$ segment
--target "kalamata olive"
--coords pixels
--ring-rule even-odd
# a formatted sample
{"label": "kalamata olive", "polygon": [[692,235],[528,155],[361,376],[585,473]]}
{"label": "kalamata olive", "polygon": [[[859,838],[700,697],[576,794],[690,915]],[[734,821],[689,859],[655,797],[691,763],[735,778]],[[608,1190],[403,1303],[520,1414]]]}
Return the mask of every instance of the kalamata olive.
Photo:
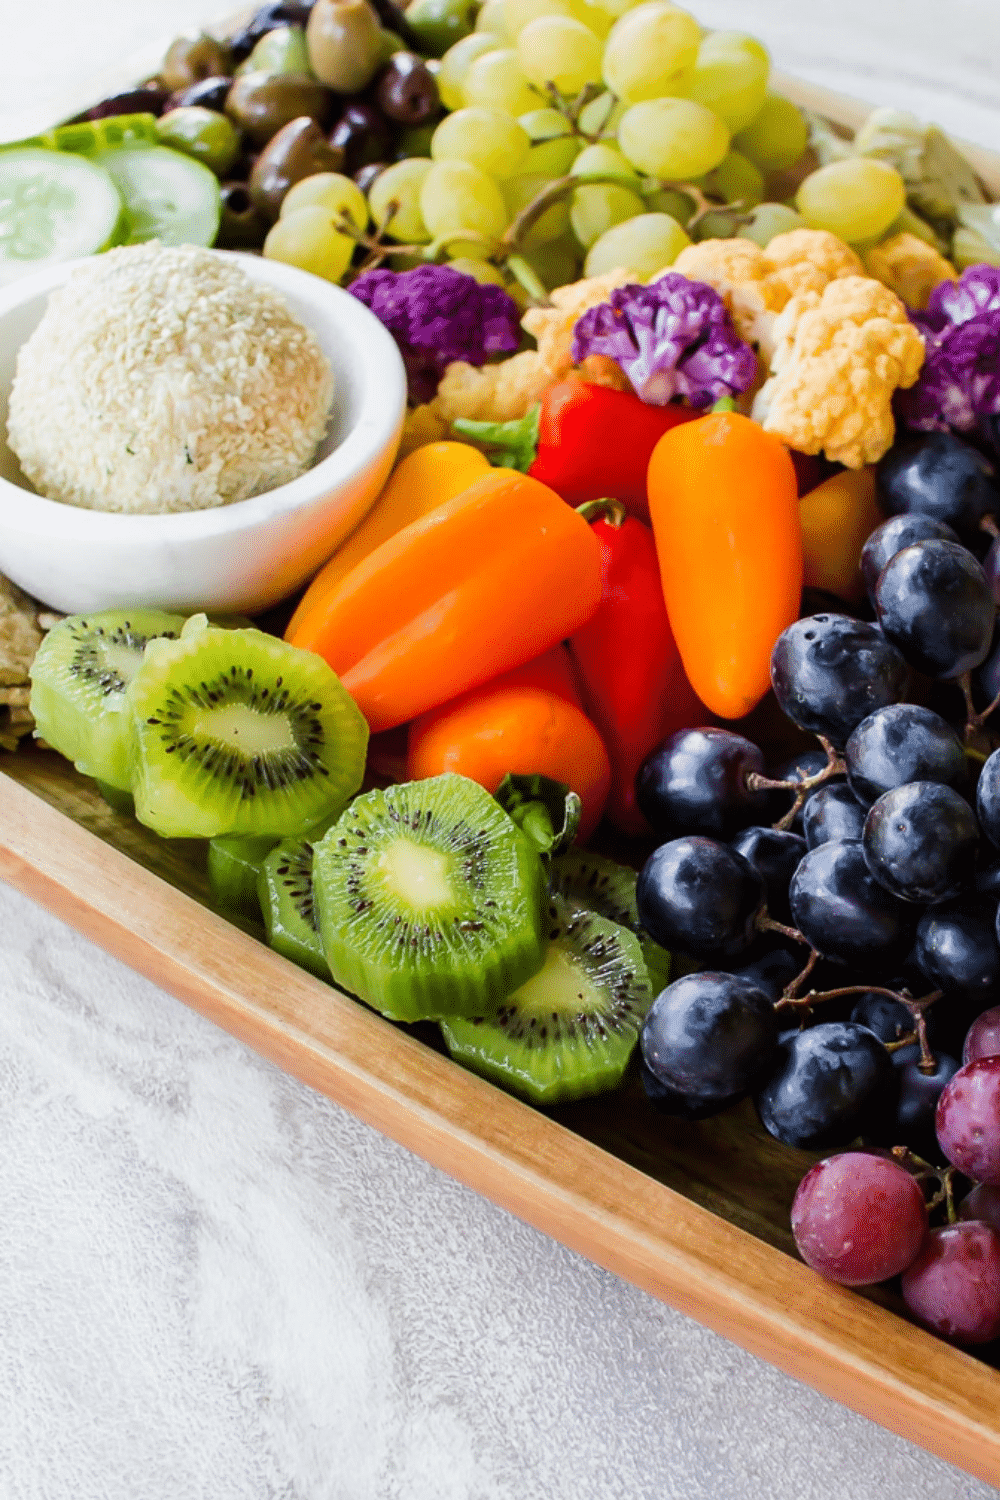
{"label": "kalamata olive", "polygon": [[259,8],[250,19],[232,38],[230,44],[234,59],[239,63],[247,58],[260,38],[268,32],[281,26],[293,25],[305,28],[312,5],[310,0],[273,0]]}
{"label": "kalamata olive", "polygon": [[378,106],[389,119],[407,126],[417,126],[427,123],[440,109],[440,99],[437,84],[422,58],[413,53],[405,52],[394,55],[379,78],[375,96]]}
{"label": "kalamata olive", "polygon": [[388,163],[384,162],[376,162],[364,166],[353,174],[353,179],[364,195],[367,196],[373,183],[380,174],[385,170]]}
{"label": "kalamata olive", "polygon": [[370,163],[385,160],[393,153],[394,133],[386,118],[373,106],[358,100],[348,104],[342,116],[329,136],[330,145],[344,150],[345,172],[352,174]]}
{"label": "kalamata olive", "polygon": [[269,75],[262,72],[252,71],[235,78],[227,97],[225,111],[231,120],[245,131],[253,144],[263,147],[289,122],[306,116],[324,127],[329,124],[336,105],[334,96],[329,89],[310,76],[289,74]]}
{"label": "kalamata olive", "polygon": [[220,224],[215,243],[218,248],[237,250],[258,250],[262,247],[269,228],[269,221],[253,203],[247,186],[241,182],[227,182],[221,186],[221,201]]}
{"label": "kalamata olive", "polygon": [[140,113],[161,114],[168,102],[168,93],[157,85],[149,85],[110,96],[86,111],[79,118],[85,120],[96,120],[126,114]]}
{"label": "kalamata olive", "polygon": [[160,70],[160,82],[166,91],[174,92],[207,78],[232,74],[233,58],[228,45],[206,35],[195,38],[178,38],[169,47]]}
{"label": "kalamata olive", "polygon": [[213,76],[193,84],[172,94],[167,100],[165,108],[170,109],[197,106],[220,112],[224,110],[224,105],[233,81],[231,76]]}
{"label": "kalamata olive", "polygon": [[219,176],[227,174],[240,154],[240,134],[226,114],[199,106],[183,106],[166,112],[157,121],[157,135],[162,144],[172,147],[196,158]]}
{"label": "kalamata olive", "polygon": [[343,150],[330,146],[315,121],[308,117],[302,117],[288,123],[274,136],[258,159],[251,173],[248,186],[251,201],[271,221],[277,220],[285,193],[295,183],[318,172],[339,172],[343,165]]}
{"label": "kalamata olive", "polygon": [[366,0],[316,0],[307,25],[306,32],[310,63],[313,73],[325,84],[343,94],[357,94],[369,83],[384,59],[383,33],[375,12]]}

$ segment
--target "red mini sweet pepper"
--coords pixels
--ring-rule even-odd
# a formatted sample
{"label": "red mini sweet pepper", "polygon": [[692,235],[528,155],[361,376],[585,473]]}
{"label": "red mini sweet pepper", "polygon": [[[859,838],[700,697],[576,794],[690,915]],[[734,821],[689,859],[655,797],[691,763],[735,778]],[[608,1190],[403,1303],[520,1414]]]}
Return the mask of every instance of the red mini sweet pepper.
{"label": "red mini sweet pepper", "polygon": [[621,832],[638,836],[650,831],[635,802],[635,777],[645,757],[673,731],[705,722],[706,711],[687,680],[667,616],[652,530],[611,501],[581,507],[583,515],[597,516],[591,527],[600,545],[602,561],[602,596],[596,614],[569,639],[586,712],[602,734],[611,764],[612,781],[604,816]]}
{"label": "red mini sweet pepper", "polygon": [[701,414],[677,403],[664,406],[647,405],[634,394],[569,378],[551,385],[523,419],[492,424],[458,419],[454,429],[492,449],[491,463],[524,471],[546,484],[573,506],[612,495],[622,502],[629,514],[649,520],[646,489],[649,460],[658,440],[670,429]]}

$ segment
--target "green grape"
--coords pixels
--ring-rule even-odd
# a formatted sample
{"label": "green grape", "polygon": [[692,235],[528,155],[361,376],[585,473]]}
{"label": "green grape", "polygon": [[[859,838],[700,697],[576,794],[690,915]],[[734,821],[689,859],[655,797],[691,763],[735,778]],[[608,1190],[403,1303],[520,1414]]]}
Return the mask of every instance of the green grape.
{"label": "green grape", "polygon": [[[565,199],[554,204],[542,214],[522,241],[523,248],[534,249],[564,234],[569,226],[569,206]],[[509,219],[513,221],[521,210],[528,206],[548,184],[551,179],[533,175],[521,174],[506,181],[501,185]]]}
{"label": "green grape", "polygon": [[731,239],[741,232],[737,214],[731,209],[719,209],[707,212],[695,222],[691,229],[692,236],[696,242],[719,239]]}
{"label": "green grape", "polygon": [[335,215],[342,213],[349,217],[360,231],[367,229],[369,221],[369,204],[356,184],[349,178],[340,173],[315,173],[299,181],[288,190],[281,204],[280,216],[284,217],[307,206],[320,206]]}
{"label": "green grape", "polygon": [[[425,243],[432,239],[420,211],[420,196],[422,185],[433,164],[427,158],[413,158],[391,165],[378,175],[369,191],[368,202],[373,220],[380,229],[384,229],[388,237],[402,243]],[[393,203],[398,204],[390,220],[390,210]]]}
{"label": "green grape", "polygon": [[616,100],[613,94],[605,92],[585,106],[580,112],[578,119],[579,129],[587,136],[606,135],[613,138],[622,117],[629,107],[625,100]]}
{"label": "green grape", "polygon": [[434,161],[424,179],[420,193],[420,212],[434,239],[458,235],[464,231],[471,231],[490,240],[498,240],[509,221],[503,195],[497,183],[478,168],[464,160]]}
{"label": "green grape", "polygon": [[702,105],[686,99],[660,98],[632,105],[623,117],[618,128],[618,142],[623,155],[642,172],[655,177],[685,181],[701,177],[715,168],[723,159],[729,148],[729,133],[722,121]]}
{"label": "green grape", "polygon": [[355,245],[354,240],[336,231],[336,218],[329,209],[315,204],[302,207],[290,214],[280,217],[270,230],[264,242],[263,253],[265,257],[293,265],[332,282],[339,282],[349,266]]}
{"label": "green grape", "polygon": [[753,210],[750,222],[740,229],[740,236],[752,240],[762,248],[766,247],[775,236],[804,227],[804,222],[801,216],[793,209],[784,204],[767,202],[761,204]]}
{"label": "green grape", "polygon": [[538,106],[542,101],[539,93],[531,87],[520,66],[518,54],[513,48],[498,48],[490,51],[474,59],[465,74],[463,82],[464,104],[497,109],[515,117]]}
{"label": "green grape", "polygon": [[579,19],[577,0],[504,0],[504,16],[508,33],[515,42],[526,25],[539,17],[560,15]]}
{"label": "green grape", "polygon": [[572,175],[599,174],[618,177],[623,185],[636,194],[640,193],[641,185],[639,177],[631,165],[617,149],[608,144],[598,143],[584,148],[576,158],[572,168]]}
{"label": "green grape", "polygon": [[600,275],[617,267],[623,268],[640,280],[648,280],[672,264],[682,249],[691,242],[685,230],[669,215],[661,213],[645,213],[609,229],[589,248],[583,270],[587,277]]}
{"label": "green grape", "polygon": [[639,0],[594,0],[594,7],[607,13],[612,24],[628,11],[634,8]]}
{"label": "green grape", "polygon": [[685,93],[692,76],[701,40],[701,30],[696,20],[686,12],[669,3],[646,3],[631,9],[615,23],[606,41],[603,65],[603,77],[609,89],[620,98],[632,103]]}
{"label": "green grape", "polygon": [[518,122],[527,134],[532,144],[562,137],[571,137],[572,127],[564,114],[552,107],[532,109],[520,116]]}
{"label": "green grape", "polygon": [[747,211],[763,201],[765,188],[763,175],[757,167],[738,151],[730,150],[716,168],[703,179],[700,184],[709,196],[720,197],[727,203],[738,203]]}
{"label": "green grape", "polygon": [[473,0],[415,0],[407,9],[406,21],[419,40],[421,53],[441,58],[456,41],[472,33],[477,15],[477,8]]}
{"label": "green grape", "polygon": [[734,141],[735,147],[764,173],[784,170],[795,164],[806,150],[808,143],[808,127],[800,109],[784,97],[768,92],[757,115],[751,123],[740,130]]}
{"label": "green grape", "polygon": [[486,260],[465,256],[450,256],[446,263],[453,269],[472,277],[481,284],[491,284],[506,287],[507,283],[506,279],[498,267]]}
{"label": "green grape", "polygon": [[517,50],[522,69],[527,79],[542,91],[550,83],[562,94],[572,97],[587,85],[599,82],[601,77],[602,47],[599,38],[581,22],[565,16],[540,16],[526,25],[518,37]]}
{"label": "green grape", "polygon": [[525,252],[524,258],[543,284],[549,290],[572,283],[579,278],[582,268],[582,249],[568,231],[558,238]]}
{"label": "green grape", "polygon": [[645,211],[668,214],[686,228],[697,207],[695,201],[688,194],[676,189],[660,189],[645,195]]}
{"label": "green grape", "polygon": [[803,181],[796,196],[796,205],[808,228],[828,230],[849,243],[880,236],[896,218],[905,206],[906,190],[903,178],[895,168],[877,159],[858,157],[831,163],[816,170]]}
{"label": "green grape", "polygon": [[732,133],[750,125],[758,114],[765,99],[771,62],[766,49],[752,37],[739,32],[719,31],[709,33],[702,41],[687,94],[691,98],[709,108],[721,118]]}
{"label": "green grape", "polygon": [[475,31],[491,33],[500,38],[502,47],[511,45],[514,39],[508,28],[506,18],[506,0],[485,0],[476,19]]}
{"label": "green grape", "polygon": [[500,110],[470,107],[461,109],[445,117],[435,128],[429,153],[435,161],[460,160],[469,162],[488,175],[499,179],[510,176],[521,169],[530,147],[530,140],[522,125]]}
{"label": "green grape", "polygon": [[465,100],[463,84],[467,70],[476,57],[501,48],[503,44],[499,38],[492,34],[476,31],[451,46],[441,60],[437,81],[440,98],[447,109],[456,110],[464,106]]}
{"label": "green grape", "polygon": [[582,187],[573,194],[570,210],[570,222],[577,239],[584,248],[589,249],[608,229],[645,214],[647,205],[638,194],[623,186],[609,184]]}
{"label": "green grape", "polygon": [[598,4],[590,3],[586,0],[576,0],[574,11],[575,18],[581,21],[603,41],[609,34],[615,19],[608,11]]}
{"label": "green grape", "polygon": [[565,176],[570,170],[579,153],[583,143],[579,137],[568,136],[540,142],[531,147],[522,164],[522,172],[550,178]]}

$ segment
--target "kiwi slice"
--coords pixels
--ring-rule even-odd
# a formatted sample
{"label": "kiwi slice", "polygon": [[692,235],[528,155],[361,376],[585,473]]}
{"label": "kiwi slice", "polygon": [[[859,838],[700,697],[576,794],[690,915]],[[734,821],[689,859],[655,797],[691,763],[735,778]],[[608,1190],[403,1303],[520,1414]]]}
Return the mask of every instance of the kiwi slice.
{"label": "kiwi slice", "polygon": [[540,968],[543,956],[544,873],[540,857],[506,813],[482,787],[463,776],[449,774],[372,791],[357,798],[315,849],[314,882],[323,945],[334,981],[392,1019],[407,1021],[494,1013],[505,996]]}
{"label": "kiwi slice", "polygon": [[31,710],[36,722],[36,735],[75,763],[78,770],[99,780],[112,791],[129,792],[131,784],[129,718],[126,707],[126,690],[142,666],[146,645],[153,638],[178,639],[185,616],[152,610],[104,612],[69,616],[56,624],[42,640],[31,670]]}
{"label": "kiwi slice", "polygon": [[314,846],[309,840],[286,840],[268,853],[261,865],[257,890],[258,898],[270,946],[295,963],[326,980],[331,978],[320,935],[313,885]]}
{"label": "kiwi slice", "polygon": [[331,668],[319,657],[254,629],[227,629],[211,626],[203,614],[186,621],[178,641],[153,641],[127,694],[133,722],[133,791],[138,819],[166,837],[214,837],[223,833],[299,837],[356,791],[363,776],[368,732],[365,720]]}
{"label": "kiwi slice", "polygon": [[549,889],[551,893],[567,897],[573,902],[627,928],[637,936],[646,963],[653,995],[659,994],[670,981],[671,955],[651,938],[639,921],[636,900],[637,871],[606,858],[574,847],[552,859],[549,866]]}
{"label": "kiwi slice", "polygon": [[628,1063],[653,996],[639,942],[630,930],[562,896],[550,897],[548,940],[543,968],[504,1001],[495,1018],[447,1019],[440,1026],[451,1056],[534,1103],[548,1105],[606,1091],[618,1083]]}
{"label": "kiwi slice", "polygon": [[272,835],[232,835],[213,838],[209,841],[206,866],[209,888],[215,904],[226,911],[234,911],[259,921],[261,914],[257,885],[264,858],[274,849],[276,841]]}

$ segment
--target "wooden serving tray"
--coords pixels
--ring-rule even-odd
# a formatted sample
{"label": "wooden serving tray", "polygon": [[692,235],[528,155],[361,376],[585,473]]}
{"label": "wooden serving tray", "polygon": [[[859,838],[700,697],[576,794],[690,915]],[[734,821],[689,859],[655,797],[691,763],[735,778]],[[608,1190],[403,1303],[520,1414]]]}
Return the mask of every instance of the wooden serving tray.
{"label": "wooden serving tray", "polygon": [[[161,840],[129,817],[112,812],[91,783],[56,754],[29,747],[5,759],[0,781],[0,877],[270,1060],[393,1139],[534,1226],[854,1410],[994,1485],[1000,1486],[1000,1376],[992,1365],[948,1346],[911,1324],[891,1293],[857,1294],[823,1280],[795,1258],[788,1215],[796,1185],[815,1157],[780,1145],[763,1131],[749,1102],[708,1121],[690,1123],[660,1116],[645,1099],[634,1073],[614,1096],[544,1112],[527,1106],[453,1063],[443,1053],[435,1026],[400,1028],[290,963],[210,908],[201,843]],[[776,75],[773,86],[804,106],[854,129],[870,106]],[[988,187],[1000,197],[1000,155],[969,146],[967,152]],[[137,66],[104,87],[126,87],[145,71]]]}

